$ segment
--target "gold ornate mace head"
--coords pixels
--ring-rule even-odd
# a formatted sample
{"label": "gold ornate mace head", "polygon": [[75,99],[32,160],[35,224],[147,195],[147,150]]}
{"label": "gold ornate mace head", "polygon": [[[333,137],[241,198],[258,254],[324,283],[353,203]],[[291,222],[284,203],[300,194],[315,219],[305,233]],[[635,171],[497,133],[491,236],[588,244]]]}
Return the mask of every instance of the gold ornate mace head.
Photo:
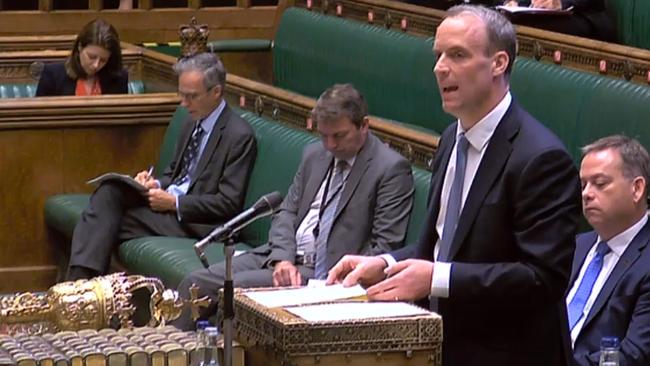
{"label": "gold ornate mace head", "polygon": [[128,276],[124,273],[115,273],[91,279],[60,283],[52,287],[45,293],[20,293],[10,296],[0,297],[0,324],[6,325],[4,331],[11,334],[21,332],[35,334],[68,330],[74,331],[84,329],[99,329],[117,325],[122,328],[133,328],[131,317],[136,310],[131,301],[133,292],[144,287],[152,291],[149,306],[152,318],[147,326],[158,326],[175,319],[180,315],[184,304],[175,291],[166,290],[159,279],[134,275]]}

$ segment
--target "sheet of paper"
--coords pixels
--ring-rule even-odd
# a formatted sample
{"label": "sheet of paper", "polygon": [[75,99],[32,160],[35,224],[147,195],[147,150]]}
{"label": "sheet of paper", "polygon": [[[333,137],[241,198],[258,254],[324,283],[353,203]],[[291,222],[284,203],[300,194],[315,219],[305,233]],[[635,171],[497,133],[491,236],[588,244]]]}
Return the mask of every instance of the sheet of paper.
{"label": "sheet of paper", "polygon": [[326,321],[330,322],[350,320],[357,320],[375,318],[388,318],[405,317],[431,314],[426,310],[410,304],[402,302],[347,302],[345,303],[337,303],[310,305],[298,307],[289,307],[284,309],[307,321],[312,322]]}
{"label": "sheet of paper", "polygon": [[559,9],[561,10],[553,9],[548,9],[531,7],[513,6],[504,6],[500,5],[495,7],[498,10],[514,14],[517,13],[540,14],[545,14],[568,15],[572,13],[572,7],[565,9]]}
{"label": "sheet of paper", "polygon": [[305,287],[282,290],[257,291],[245,293],[246,296],[266,307],[282,307],[317,303],[357,297],[365,295],[366,291],[359,285],[346,288],[339,284],[335,285],[315,288]]}

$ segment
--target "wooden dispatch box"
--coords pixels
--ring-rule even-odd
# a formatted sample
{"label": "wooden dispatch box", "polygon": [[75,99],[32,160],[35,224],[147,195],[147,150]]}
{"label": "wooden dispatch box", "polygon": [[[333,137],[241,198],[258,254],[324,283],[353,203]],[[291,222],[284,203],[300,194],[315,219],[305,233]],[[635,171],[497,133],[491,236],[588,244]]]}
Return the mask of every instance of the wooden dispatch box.
{"label": "wooden dispatch box", "polygon": [[405,317],[377,318],[331,322],[327,321],[309,322],[280,307],[268,308],[247,297],[246,293],[253,291],[266,291],[270,289],[236,289],[234,301],[235,312],[234,327],[234,336],[246,350],[246,365],[266,365],[291,366],[326,365],[366,366],[370,364],[383,365],[418,365],[441,366],[442,329],[442,318],[434,313]]}

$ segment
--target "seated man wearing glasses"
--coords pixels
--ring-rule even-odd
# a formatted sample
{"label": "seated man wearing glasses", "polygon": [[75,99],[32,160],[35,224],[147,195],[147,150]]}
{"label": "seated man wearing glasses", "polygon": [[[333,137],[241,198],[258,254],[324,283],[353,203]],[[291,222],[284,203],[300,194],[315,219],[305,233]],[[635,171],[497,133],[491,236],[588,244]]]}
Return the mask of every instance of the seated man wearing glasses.
{"label": "seated man wearing glasses", "polygon": [[104,183],[95,190],[74,231],[66,280],[90,278],[107,272],[113,247],[120,242],[144,236],[204,237],[213,227],[230,219],[242,210],[247,186],[256,155],[256,140],[251,126],[229,108],[223,97],[226,78],[226,72],[222,63],[215,54],[203,53],[180,61],[173,67],[178,76],[178,88],[182,106],[186,108],[190,115],[183,125],[172,162],[159,176],[154,177],[150,168],[137,174],[134,178],[148,189],[144,194],[121,183]]}

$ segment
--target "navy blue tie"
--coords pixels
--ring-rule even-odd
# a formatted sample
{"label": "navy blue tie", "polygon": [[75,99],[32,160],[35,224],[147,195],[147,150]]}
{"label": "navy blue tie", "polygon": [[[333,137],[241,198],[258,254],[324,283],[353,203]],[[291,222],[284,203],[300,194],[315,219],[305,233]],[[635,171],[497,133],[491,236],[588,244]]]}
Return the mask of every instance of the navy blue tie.
{"label": "navy blue tie", "polygon": [[340,160],[336,166],[336,171],[332,179],[329,189],[328,196],[325,201],[326,205],[319,222],[319,233],[315,241],[316,252],[314,279],[326,279],[329,269],[327,266],[327,242],[332,226],[337,206],[341,196],[344,175],[348,165],[345,160]]}
{"label": "navy blue tie", "polygon": [[174,184],[179,185],[185,182],[189,177],[192,172],[190,170],[195,162],[199,154],[199,149],[202,138],[204,131],[201,127],[200,121],[198,121],[194,129],[190,139],[186,148],[183,154],[181,164],[181,169],[174,182]]}
{"label": "navy blue tie", "polygon": [[571,301],[568,306],[568,317],[571,331],[574,327],[583,316],[584,308],[591,293],[595,282],[602,268],[605,255],[611,250],[605,241],[601,241],[597,247],[596,252],[584,273],[582,280]]}
{"label": "navy blue tie", "polygon": [[456,161],[454,179],[449,193],[448,202],[442,236],[440,242],[438,261],[447,262],[450,249],[455,233],[461,211],[463,186],[467,161],[467,155],[469,143],[464,133],[460,133],[458,137],[456,149]]}

